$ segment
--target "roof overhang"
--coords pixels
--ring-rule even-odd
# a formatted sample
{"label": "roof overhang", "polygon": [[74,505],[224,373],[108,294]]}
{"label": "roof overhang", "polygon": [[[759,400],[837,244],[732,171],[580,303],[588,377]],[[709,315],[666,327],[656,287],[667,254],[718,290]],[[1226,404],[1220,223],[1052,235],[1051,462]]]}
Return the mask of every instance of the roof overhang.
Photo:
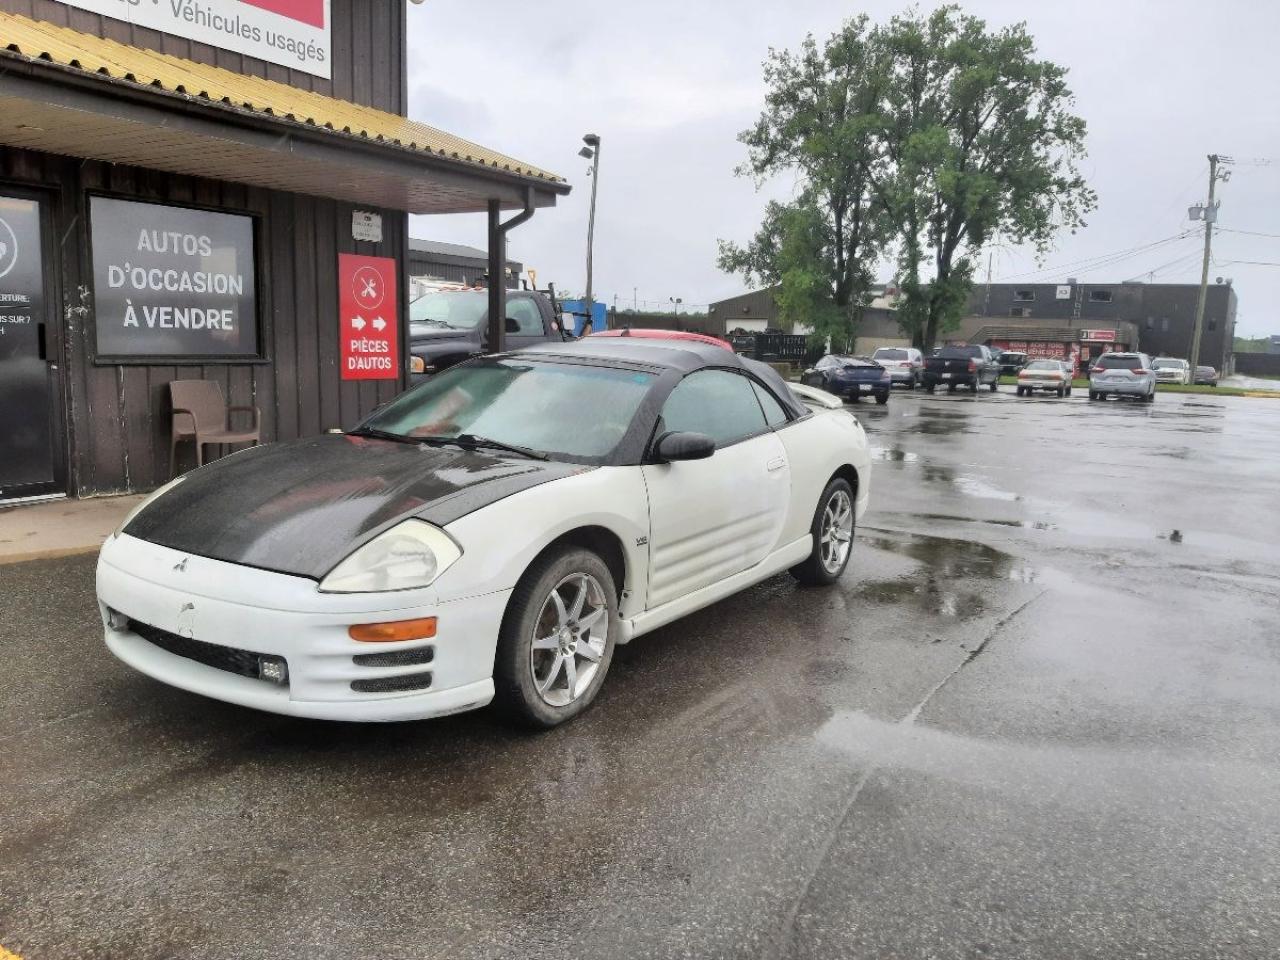
{"label": "roof overhang", "polygon": [[509,209],[523,209],[530,191],[536,207],[551,206],[571,188],[561,178],[527,176],[472,160],[457,159],[404,144],[305,123],[236,105],[85,71],[75,66],[21,56],[0,48],[0,144],[340,200],[421,214],[481,212],[493,198]]}

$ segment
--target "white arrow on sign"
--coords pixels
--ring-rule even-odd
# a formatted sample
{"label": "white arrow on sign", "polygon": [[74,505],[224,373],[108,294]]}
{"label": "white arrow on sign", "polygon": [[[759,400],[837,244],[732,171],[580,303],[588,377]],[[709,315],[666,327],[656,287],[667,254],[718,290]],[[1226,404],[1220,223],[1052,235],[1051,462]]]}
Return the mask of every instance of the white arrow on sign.
{"label": "white arrow on sign", "polygon": [[358,315],[352,318],[351,325],[355,330],[361,330],[366,326],[366,322],[364,318]]}
{"label": "white arrow on sign", "polygon": [[383,318],[379,317],[375,317],[372,323],[373,328],[378,331],[381,331],[385,329],[387,325]]}

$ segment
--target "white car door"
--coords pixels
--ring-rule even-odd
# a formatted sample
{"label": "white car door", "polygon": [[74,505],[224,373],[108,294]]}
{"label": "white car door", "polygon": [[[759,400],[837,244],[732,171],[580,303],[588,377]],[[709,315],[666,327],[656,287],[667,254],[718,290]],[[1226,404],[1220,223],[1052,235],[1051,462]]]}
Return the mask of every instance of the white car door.
{"label": "white car door", "polygon": [[[673,390],[664,406],[658,434],[687,431],[706,434],[718,442],[716,452],[709,459],[645,465],[643,469],[650,506],[650,565],[647,607],[651,609],[753,567],[776,548],[787,514],[790,495],[790,473],[785,449],[769,424],[784,416],[775,401],[746,375],[732,371],[711,369],[692,372]],[[767,420],[756,391],[761,391],[771,414]]]}

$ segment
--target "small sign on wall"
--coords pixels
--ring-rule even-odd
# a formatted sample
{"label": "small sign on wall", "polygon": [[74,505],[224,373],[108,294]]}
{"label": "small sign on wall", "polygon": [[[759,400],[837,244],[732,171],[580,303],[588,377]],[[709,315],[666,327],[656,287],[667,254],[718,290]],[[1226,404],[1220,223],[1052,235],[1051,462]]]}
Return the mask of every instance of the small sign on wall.
{"label": "small sign on wall", "polygon": [[375,212],[356,210],[352,212],[352,236],[354,240],[375,243],[381,243],[383,238],[381,214]]}
{"label": "small sign on wall", "polygon": [[369,380],[396,379],[399,375],[399,349],[397,295],[397,263],[395,259],[341,253],[339,257],[339,323],[341,378],[345,380]]}

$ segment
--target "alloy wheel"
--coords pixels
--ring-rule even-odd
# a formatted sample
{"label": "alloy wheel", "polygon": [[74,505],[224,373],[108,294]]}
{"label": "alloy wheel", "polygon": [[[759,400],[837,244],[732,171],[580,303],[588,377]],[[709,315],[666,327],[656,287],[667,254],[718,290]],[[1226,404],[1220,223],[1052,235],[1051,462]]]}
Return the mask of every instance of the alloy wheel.
{"label": "alloy wheel", "polygon": [[853,533],[853,508],[849,494],[844,490],[837,490],[828,501],[824,510],[820,536],[821,558],[824,568],[831,573],[836,573],[842,568],[849,554]]}
{"label": "alloy wheel", "polygon": [[552,706],[563,707],[577,700],[591,687],[605,652],[610,620],[606,596],[599,582],[588,573],[574,573],[563,579],[547,596],[537,619],[530,649],[530,669],[535,689],[544,702]]}

